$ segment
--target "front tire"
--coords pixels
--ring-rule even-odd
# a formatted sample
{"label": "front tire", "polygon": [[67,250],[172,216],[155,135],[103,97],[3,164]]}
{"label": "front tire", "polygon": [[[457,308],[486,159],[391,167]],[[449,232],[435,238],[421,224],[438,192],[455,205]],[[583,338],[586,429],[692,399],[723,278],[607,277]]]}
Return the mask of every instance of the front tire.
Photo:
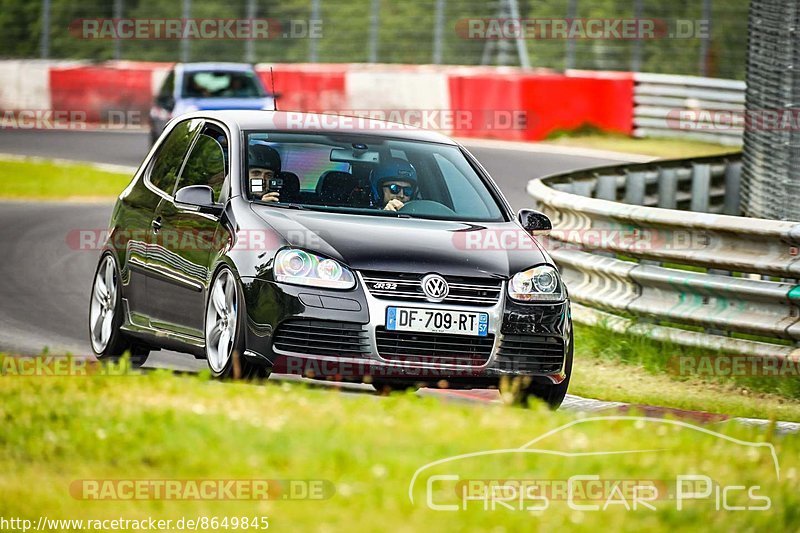
{"label": "front tire", "polygon": [[101,257],[96,270],[92,288],[92,294],[89,309],[89,335],[92,349],[98,359],[103,360],[119,360],[127,351],[130,356],[130,362],[135,367],[139,367],[145,362],[150,351],[148,347],[134,342],[121,331],[123,320],[123,312],[121,302],[121,292],[119,272],[113,254],[107,253]]}
{"label": "front tire", "polygon": [[526,389],[523,394],[523,405],[527,405],[527,401],[530,397],[534,397],[544,401],[551,409],[555,410],[559,408],[566,396],[572,372],[574,347],[573,337],[571,333],[569,341],[569,347],[565,355],[564,373],[566,377],[560,384],[547,384],[531,383]]}
{"label": "front tire", "polygon": [[226,266],[220,268],[211,285],[207,296],[204,330],[206,359],[212,375],[219,379],[249,379],[256,378],[267,379],[271,370],[264,365],[248,361],[244,355],[245,343],[246,313],[242,289],[236,277],[230,268]]}
{"label": "front tire", "polygon": [[545,384],[532,381],[532,378],[520,376],[501,379],[500,386],[501,397],[506,404],[527,407],[530,399],[535,398],[545,402],[552,410],[558,409],[566,396],[571,376],[573,363],[573,338],[571,334],[569,341],[569,346],[565,354],[564,370],[565,376],[564,380],[558,384]]}

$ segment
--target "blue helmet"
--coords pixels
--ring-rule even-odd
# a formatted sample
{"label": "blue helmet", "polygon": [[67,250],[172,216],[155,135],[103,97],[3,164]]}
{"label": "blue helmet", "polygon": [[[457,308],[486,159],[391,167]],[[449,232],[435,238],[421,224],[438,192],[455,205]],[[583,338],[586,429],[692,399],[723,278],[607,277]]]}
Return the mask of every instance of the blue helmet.
{"label": "blue helmet", "polygon": [[373,201],[377,203],[381,202],[383,196],[381,192],[382,184],[388,181],[406,181],[416,188],[417,184],[417,176],[416,171],[412,165],[407,161],[399,158],[393,158],[386,162],[382,163],[371,171],[370,178],[370,183]]}

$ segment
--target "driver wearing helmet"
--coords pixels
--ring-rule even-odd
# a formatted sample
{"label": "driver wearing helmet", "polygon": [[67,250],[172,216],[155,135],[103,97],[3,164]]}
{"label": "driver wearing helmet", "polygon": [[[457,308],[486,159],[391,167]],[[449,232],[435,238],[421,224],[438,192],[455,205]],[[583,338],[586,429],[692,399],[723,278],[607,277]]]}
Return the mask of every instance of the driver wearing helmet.
{"label": "driver wearing helmet", "polygon": [[[270,179],[278,176],[281,171],[281,161],[279,153],[273,148],[265,144],[257,143],[248,146],[248,176],[251,184],[260,180],[261,186],[261,190],[268,190]],[[276,190],[262,195],[261,200],[267,202],[280,202],[280,194]]]}
{"label": "driver wearing helmet", "polygon": [[373,205],[382,206],[384,210],[398,211],[408,202],[412,200],[417,194],[417,176],[414,167],[408,162],[402,159],[394,158],[374,169],[371,174],[370,179]]}

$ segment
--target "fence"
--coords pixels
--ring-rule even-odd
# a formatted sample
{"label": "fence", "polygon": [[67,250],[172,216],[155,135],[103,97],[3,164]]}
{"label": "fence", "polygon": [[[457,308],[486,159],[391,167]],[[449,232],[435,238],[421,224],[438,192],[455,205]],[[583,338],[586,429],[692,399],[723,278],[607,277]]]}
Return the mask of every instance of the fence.
{"label": "fence", "polygon": [[549,238],[548,249],[561,270],[574,304],[574,319],[593,325],[601,321],[616,330],[642,334],[680,344],[724,350],[733,353],[778,357],[797,357],[800,353],[795,347],[800,338],[800,223],[775,221],[734,216],[738,212],[741,154],[716,157],[616,166],[569,173],[531,181],[527,187],[537,206],[552,219],[554,229]]}
{"label": "fence", "polygon": [[800,47],[796,29],[800,21],[800,5],[797,1],[753,0],[747,78],[750,89],[747,96],[748,117],[780,117],[770,123],[754,124],[745,132],[745,154],[743,198],[745,212],[752,216],[777,219],[800,220],[800,206],[797,201],[800,181],[800,113],[797,105],[800,92]]}
{"label": "fence", "polygon": [[684,138],[732,146],[741,146],[743,142],[746,83],[742,81],[690,76],[682,76],[646,73],[634,73],[634,137]]}
{"label": "fence", "polygon": [[[0,15],[4,30],[0,38],[0,54],[7,58],[61,58],[98,60],[123,59],[142,61],[207,61],[448,64],[544,67],[561,71],[571,69],[639,71],[744,79],[745,70],[748,0],[673,2],[654,0],[288,0],[268,0],[182,0],[174,3],[154,0],[38,0],[6,0]],[[281,31],[270,39],[118,39],[111,36],[89,39],[79,33],[79,21],[86,19],[214,19],[265,18],[282,22]],[[571,37],[546,31],[521,38],[505,33],[496,38],[489,25],[487,36],[471,36],[467,30],[471,21],[502,21],[510,19],[533,20],[583,25],[587,21],[645,21],[654,23],[657,33],[618,37],[612,29],[597,37],[579,35]],[[312,39],[308,21],[320,21],[322,33]]]}

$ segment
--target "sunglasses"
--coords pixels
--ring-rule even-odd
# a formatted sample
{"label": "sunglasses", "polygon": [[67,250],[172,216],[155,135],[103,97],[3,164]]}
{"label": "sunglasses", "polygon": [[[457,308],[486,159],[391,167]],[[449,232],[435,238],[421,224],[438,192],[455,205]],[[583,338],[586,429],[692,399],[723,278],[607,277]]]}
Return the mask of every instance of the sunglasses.
{"label": "sunglasses", "polygon": [[415,187],[411,186],[403,186],[396,184],[383,185],[384,188],[388,188],[391,194],[398,194],[402,191],[403,195],[410,197],[415,193]]}

